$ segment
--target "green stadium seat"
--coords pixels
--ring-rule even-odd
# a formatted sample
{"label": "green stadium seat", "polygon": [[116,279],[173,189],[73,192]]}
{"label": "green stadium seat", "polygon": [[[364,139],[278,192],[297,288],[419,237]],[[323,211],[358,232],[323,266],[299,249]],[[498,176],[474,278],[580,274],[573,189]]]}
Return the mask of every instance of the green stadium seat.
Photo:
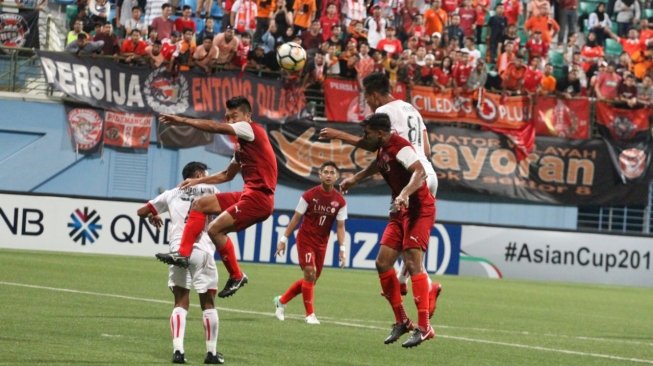
{"label": "green stadium seat", "polygon": [[653,20],[653,9],[645,9],[643,13],[642,14],[643,18],[651,20],[652,18]]}
{"label": "green stadium seat", "polygon": [[526,31],[522,30],[518,30],[518,35],[520,39],[520,42],[521,46],[524,46],[527,42],[529,38],[528,34]]}
{"label": "green stadium seat", "polygon": [[622,45],[618,42],[610,38],[609,37],[606,41],[605,53],[608,55],[615,56],[619,56],[623,51]]}
{"label": "green stadium seat", "polygon": [[487,48],[488,48],[486,44],[480,44],[477,46],[479,51],[481,54],[481,59],[485,60],[485,59],[487,52]]}
{"label": "green stadium seat", "polygon": [[67,23],[69,26],[69,28],[73,28],[72,27],[73,22],[76,17],[78,12],[78,8],[77,5],[67,5],[66,8],[66,17]]}
{"label": "green stadium seat", "polygon": [[616,34],[618,33],[618,25],[616,21],[612,21],[611,26],[611,31]]}
{"label": "green stadium seat", "polygon": [[595,11],[596,7],[596,3],[591,3],[586,1],[582,1],[579,5],[579,14],[590,14]]}
{"label": "green stadium seat", "polygon": [[564,66],[556,66],[554,67],[553,76],[557,79],[555,80],[560,80],[566,78],[568,73],[567,68]]}
{"label": "green stadium seat", "polygon": [[565,65],[563,52],[559,51],[550,51],[549,54],[549,59],[551,63],[555,66],[563,66]]}

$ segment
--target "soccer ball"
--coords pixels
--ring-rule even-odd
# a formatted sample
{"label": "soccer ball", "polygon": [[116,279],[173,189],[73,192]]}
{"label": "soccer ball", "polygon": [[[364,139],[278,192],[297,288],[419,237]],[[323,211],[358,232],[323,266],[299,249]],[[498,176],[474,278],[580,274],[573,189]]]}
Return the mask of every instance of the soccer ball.
{"label": "soccer ball", "polygon": [[306,60],[306,52],[299,44],[291,42],[283,44],[277,49],[277,61],[281,68],[288,71],[300,71],[304,67]]}

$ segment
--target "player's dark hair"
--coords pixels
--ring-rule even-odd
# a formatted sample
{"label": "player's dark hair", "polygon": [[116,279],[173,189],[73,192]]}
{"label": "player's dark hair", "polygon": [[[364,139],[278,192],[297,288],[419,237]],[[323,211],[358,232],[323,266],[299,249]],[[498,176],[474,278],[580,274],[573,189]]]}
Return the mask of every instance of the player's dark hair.
{"label": "player's dark hair", "polygon": [[322,163],[319,169],[319,171],[322,171],[325,167],[329,167],[329,166],[333,167],[336,171],[337,172],[339,172],[339,168],[337,166],[335,162],[331,161],[326,161]]}
{"label": "player's dark hair", "polygon": [[391,124],[390,117],[385,113],[374,113],[366,118],[361,124],[364,126],[368,126],[371,130],[390,132],[391,130]]}
{"label": "player's dark hair", "polygon": [[242,96],[235,96],[237,97],[233,97],[226,102],[226,107],[227,109],[231,109],[238,108],[245,113],[251,113],[252,109],[251,110],[251,105],[246,97]]}
{"label": "player's dark hair", "polygon": [[200,162],[196,162],[194,161],[185,165],[182,171],[182,175],[183,179],[193,178],[192,177],[199,172],[203,172],[207,170],[208,168],[206,164]]}
{"label": "player's dark hair", "polygon": [[376,72],[366,76],[363,80],[363,86],[366,94],[373,93],[375,92],[380,94],[385,95],[390,93],[390,84],[389,79],[386,75],[381,73]]}

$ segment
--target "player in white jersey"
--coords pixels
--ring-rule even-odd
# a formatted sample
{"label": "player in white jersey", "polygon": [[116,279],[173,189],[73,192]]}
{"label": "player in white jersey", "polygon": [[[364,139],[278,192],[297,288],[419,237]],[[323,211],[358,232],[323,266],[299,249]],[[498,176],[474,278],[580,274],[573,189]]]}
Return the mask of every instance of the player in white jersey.
{"label": "player in white jersey", "polygon": [[[189,259],[189,269],[169,265],[168,285],[174,295],[174,307],[170,318],[170,322],[173,341],[173,363],[185,363],[184,341],[186,318],[189,307],[189,295],[191,286],[198,293],[203,314],[202,323],[204,327],[207,352],[204,364],[224,364],[223,355],[217,351],[218,326],[219,322],[217,310],[215,306],[215,297],[217,289],[217,271],[214,258],[215,247],[205,230],[194,245],[194,249]],[[203,184],[181,189],[177,187],[164,192],[140,208],[137,213],[140,217],[145,218],[158,229],[162,227],[163,221],[159,215],[166,212],[170,214],[171,226],[169,233],[170,251],[178,251],[185,223],[192,201],[204,195],[218,193],[217,187]],[[182,174],[184,179],[204,177],[208,175],[207,166],[199,162],[191,162],[184,167]]]}
{"label": "player in white jersey", "polygon": [[[390,83],[388,78],[385,74],[373,73],[363,79],[364,96],[371,109],[378,113],[386,113],[390,118],[392,131],[410,142],[417,153],[427,175],[426,181],[430,192],[435,199],[438,186],[438,179],[429,158],[431,154],[431,149],[427,130],[420,113],[409,103],[394,98],[390,92]],[[374,151],[373,147],[366,145],[362,137],[349,134],[343,131],[331,128],[323,128],[320,132],[320,138],[328,140],[333,139],[338,139],[369,151]],[[408,274],[405,264],[398,274],[402,295],[406,295]],[[441,290],[441,285],[437,283],[431,283],[431,291],[435,293],[429,296],[437,298]]]}

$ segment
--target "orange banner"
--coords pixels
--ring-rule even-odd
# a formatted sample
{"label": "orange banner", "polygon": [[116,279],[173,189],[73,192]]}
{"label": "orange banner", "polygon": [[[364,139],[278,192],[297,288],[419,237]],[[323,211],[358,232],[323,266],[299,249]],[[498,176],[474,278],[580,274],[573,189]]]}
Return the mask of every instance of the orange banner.
{"label": "orange banner", "polygon": [[412,88],[411,102],[420,112],[425,120],[437,122],[461,122],[485,126],[490,128],[513,129],[522,129],[531,118],[530,98],[526,96],[512,96],[504,97],[500,95],[486,92],[478,93],[465,93],[455,98],[452,91],[439,92],[430,87],[416,86]]}

